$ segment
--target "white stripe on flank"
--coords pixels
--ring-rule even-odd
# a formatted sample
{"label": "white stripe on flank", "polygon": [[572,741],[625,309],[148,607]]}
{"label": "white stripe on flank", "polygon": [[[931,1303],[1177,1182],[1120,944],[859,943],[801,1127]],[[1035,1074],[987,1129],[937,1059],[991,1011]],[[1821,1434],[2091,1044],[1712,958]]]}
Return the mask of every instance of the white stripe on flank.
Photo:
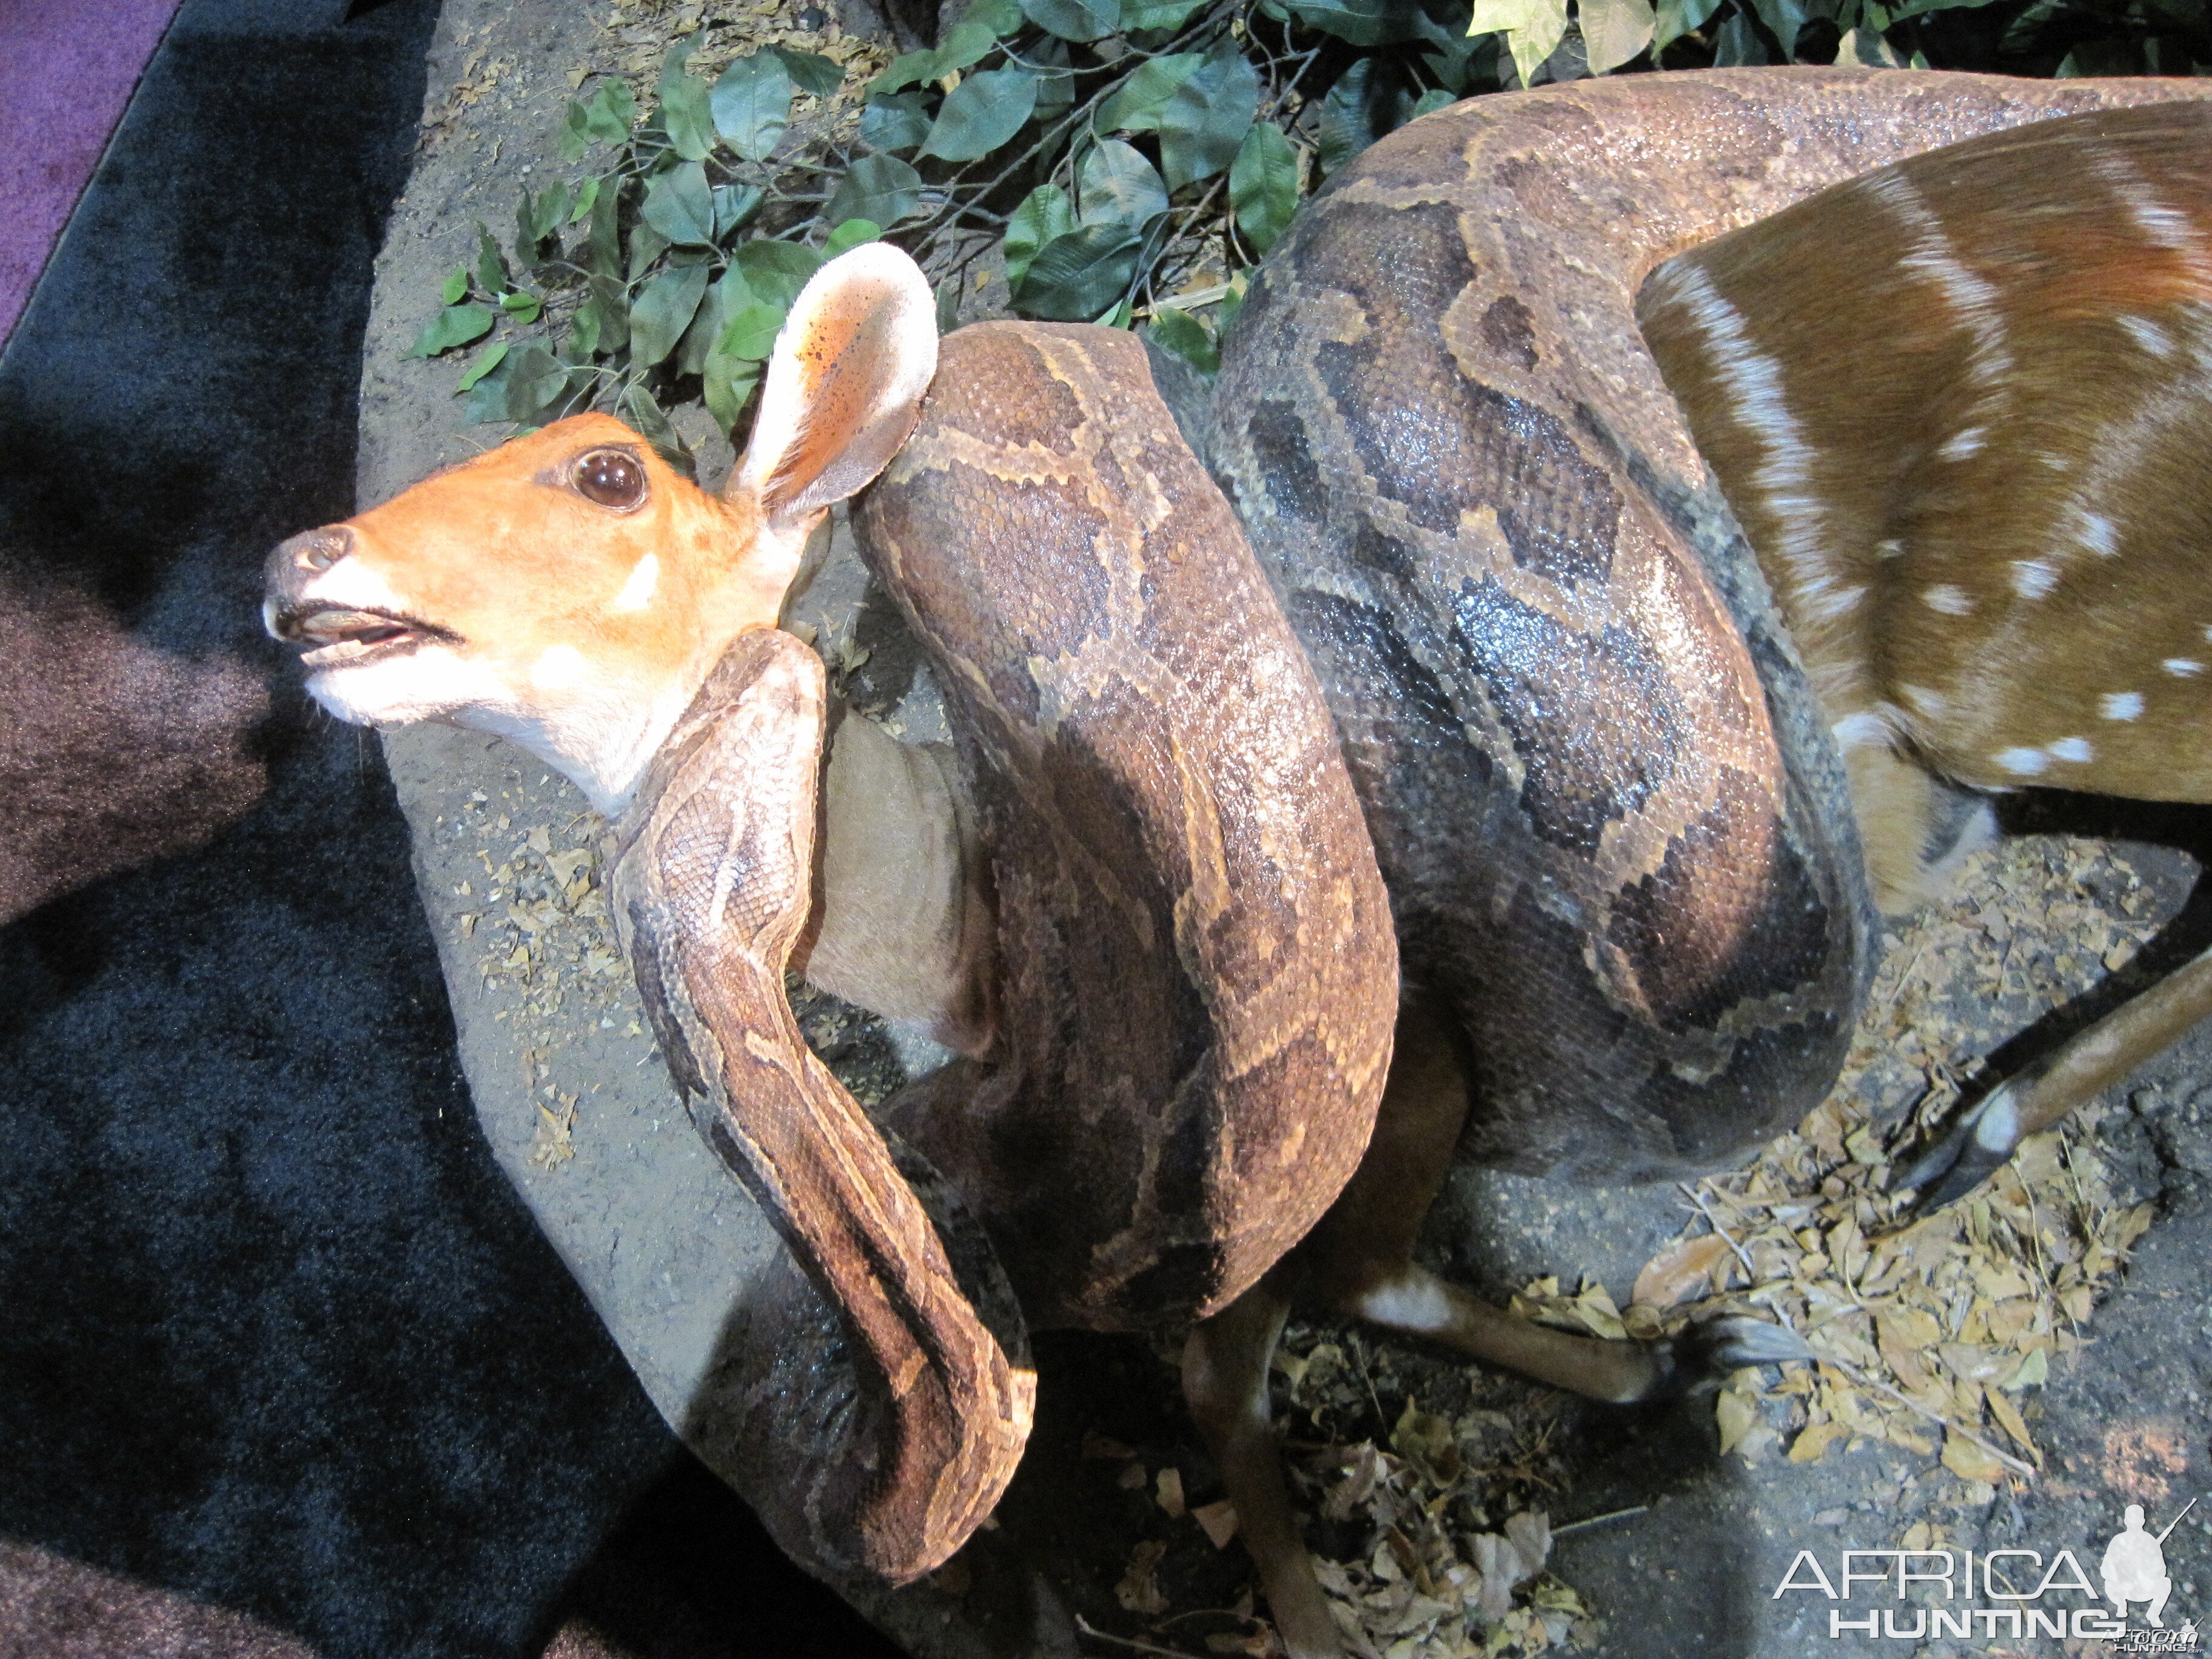
{"label": "white stripe on flank", "polygon": [[1836,722],[1831,731],[1838,747],[1846,750],[1862,747],[1888,746],[1892,741],[1891,728],[1880,714],[1869,709],[1852,713]]}
{"label": "white stripe on flank", "polygon": [[1826,508],[1814,494],[1810,465],[1813,454],[1800,422],[1789,406],[1778,362],[1759,350],[1750,339],[1742,314],[1718,293],[1702,270],[1679,264],[1671,268],[1668,300],[1688,317],[1705,343],[1714,375],[1729,394],[1735,417],[1765,452],[1752,479],[1759,500],[1781,524],[1776,550],[1802,594],[1813,602],[1829,592],[1832,558],[1826,531]]}
{"label": "white stripe on flank", "polygon": [[1948,233],[1913,186],[1903,176],[1893,172],[1869,177],[1863,186],[1903,222],[1914,240],[1911,250],[1899,263],[1937,284],[1949,302],[1958,320],[1973,338],[1970,362],[1976,378],[1992,383],[2001,380],[2013,368],[1996,287],[1959,259]]}

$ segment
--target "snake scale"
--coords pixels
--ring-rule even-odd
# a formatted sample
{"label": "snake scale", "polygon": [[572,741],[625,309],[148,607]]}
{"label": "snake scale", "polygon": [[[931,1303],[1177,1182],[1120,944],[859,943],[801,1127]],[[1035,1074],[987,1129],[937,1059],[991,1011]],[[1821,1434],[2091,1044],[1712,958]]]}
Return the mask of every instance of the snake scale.
{"label": "snake scale", "polygon": [[1487,1163],[1619,1179],[1717,1167],[1800,1115],[1832,1083],[1872,965],[1874,926],[1838,758],[1750,552],[1635,328],[1637,288],[1662,259],[1856,174],[1972,135],[2053,115],[2178,95],[2171,86],[1802,70],[1633,77],[1488,98],[1431,114],[1377,143],[1335,176],[1261,270],[1227,342],[1212,404],[1183,443],[1130,337],[1084,327],[985,324],[950,337],[912,438],[855,507],[864,551],[932,658],[955,732],[996,917],[996,1042],[895,1097],[872,1124],[796,1041],[781,978],[806,921],[824,708],[819,663],[781,635],[741,634],[630,809],[613,889],[659,1038],[708,1138],[762,1196],[792,1248],[704,1413],[729,1426],[723,1464],[793,1555],[836,1581],[904,1580],[942,1560],[989,1510],[1018,1460],[1032,1399],[1023,1324],[1119,1328],[1185,1323],[1227,1306],[1310,1231],[1358,1165],[1382,1094],[1401,981],[1436,997],[1464,1035],[1474,1102],[1461,1151]]}

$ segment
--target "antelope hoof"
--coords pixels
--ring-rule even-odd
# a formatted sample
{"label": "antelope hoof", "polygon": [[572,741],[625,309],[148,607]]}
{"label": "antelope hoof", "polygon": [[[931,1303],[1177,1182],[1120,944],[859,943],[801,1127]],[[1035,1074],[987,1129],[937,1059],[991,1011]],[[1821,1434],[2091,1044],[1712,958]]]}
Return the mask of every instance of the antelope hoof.
{"label": "antelope hoof", "polygon": [[1802,1337],[1790,1328],[1747,1315],[1723,1315],[1696,1322],[1674,1338],[1653,1346],[1662,1371],[1650,1397],[1680,1396],[1711,1392],[1730,1373],[1746,1367],[1813,1359],[1815,1356]]}
{"label": "antelope hoof", "polygon": [[2010,1158],[2021,1136],[2014,1085],[2008,1082],[1991,1092],[1964,1115],[1916,1162],[1890,1181],[1893,1191],[1911,1190],[1918,1194],[1911,1207],[1916,1216],[1940,1209],[1972,1192]]}

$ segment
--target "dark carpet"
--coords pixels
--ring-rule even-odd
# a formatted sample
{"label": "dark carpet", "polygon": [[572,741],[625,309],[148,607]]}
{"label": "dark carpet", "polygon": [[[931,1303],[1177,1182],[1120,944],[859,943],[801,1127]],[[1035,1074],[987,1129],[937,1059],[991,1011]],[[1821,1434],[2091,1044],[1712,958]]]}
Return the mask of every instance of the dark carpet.
{"label": "dark carpet", "polygon": [[[0,731],[12,735],[15,769],[0,783],[0,851],[37,842],[49,881],[0,945],[0,1654],[311,1650],[325,1656],[537,1655],[567,1620],[649,1658],[888,1651],[835,1601],[775,1559],[747,1516],[670,1437],[495,1165],[471,1117],[431,945],[414,898],[403,825],[373,738],[312,716],[257,621],[258,563],[283,535],[350,512],[359,356],[375,245],[408,167],[434,5],[419,0],[185,0],[0,362],[0,583],[15,634],[0,633]],[[277,1644],[226,1647],[175,1612],[193,1603]]]}

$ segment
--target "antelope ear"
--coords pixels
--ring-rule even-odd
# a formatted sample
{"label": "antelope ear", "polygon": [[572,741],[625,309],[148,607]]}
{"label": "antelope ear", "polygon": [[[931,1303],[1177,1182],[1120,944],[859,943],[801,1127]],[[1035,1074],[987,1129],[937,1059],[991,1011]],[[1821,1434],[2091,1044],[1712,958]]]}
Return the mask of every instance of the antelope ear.
{"label": "antelope ear", "polygon": [[936,365],[937,339],[933,293],[915,261],[896,248],[878,241],[856,247],[823,265],[802,289],[775,343],[751,440],[725,492],[726,497],[753,496],[769,529],[786,533],[799,529],[818,510],[854,494],[873,479],[910,434]]}

